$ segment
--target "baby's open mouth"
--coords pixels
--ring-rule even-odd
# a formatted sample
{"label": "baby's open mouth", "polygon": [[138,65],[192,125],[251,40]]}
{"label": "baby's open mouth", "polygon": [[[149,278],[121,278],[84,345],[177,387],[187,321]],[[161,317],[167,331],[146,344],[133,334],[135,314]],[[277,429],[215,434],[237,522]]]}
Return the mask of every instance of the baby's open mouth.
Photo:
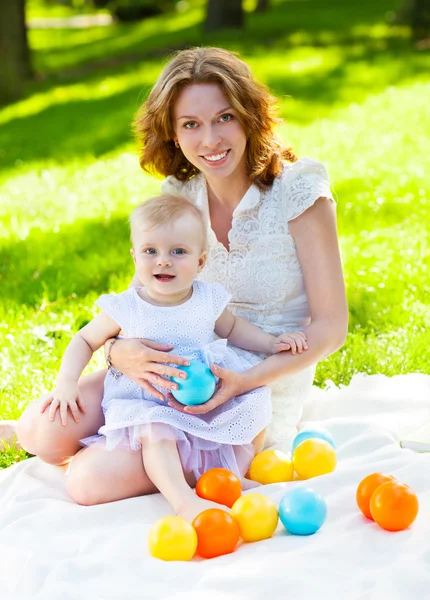
{"label": "baby's open mouth", "polygon": [[154,277],[158,280],[164,282],[168,282],[174,279],[175,277],[174,275],[164,274],[155,274]]}

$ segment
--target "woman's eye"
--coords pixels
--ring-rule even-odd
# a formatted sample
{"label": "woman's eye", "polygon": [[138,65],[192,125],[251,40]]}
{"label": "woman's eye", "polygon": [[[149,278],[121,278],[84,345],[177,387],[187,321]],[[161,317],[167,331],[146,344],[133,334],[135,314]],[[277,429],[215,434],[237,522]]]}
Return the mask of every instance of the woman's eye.
{"label": "woman's eye", "polygon": [[184,249],[180,248],[173,250],[173,254],[180,255],[182,255],[186,253],[186,251]]}
{"label": "woman's eye", "polygon": [[184,124],[184,128],[191,129],[192,129],[196,128],[197,124],[195,121],[189,121]]}
{"label": "woman's eye", "polygon": [[222,122],[228,122],[232,120],[234,118],[233,115],[226,113],[228,114],[225,114],[221,115],[219,120]]}

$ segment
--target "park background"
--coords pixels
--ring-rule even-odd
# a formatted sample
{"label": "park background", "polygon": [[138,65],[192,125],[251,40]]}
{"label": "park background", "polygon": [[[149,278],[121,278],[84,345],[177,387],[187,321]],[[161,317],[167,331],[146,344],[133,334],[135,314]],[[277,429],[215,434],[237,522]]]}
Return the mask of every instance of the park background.
{"label": "park background", "polygon": [[[269,0],[266,10],[256,12],[257,0],[243,0],[243,25],[239,28],[207,26],[207,0],[155,2],[166,11],[134,22],[111,21],[108,9],[97,10],[86,0],[27,0],[26,13],[32,72],[0,112],[0,418],[16,419],[27,404],[54,384],[62,353],[73,334],[97,313],[93,303],[101,293],[126,289],[134,271],[129,252],[127,217],[134,206],[157,192],[161,182],[140,171],[131,125],[133,117],[172,51],[195,45],[214,45],[238,52],[279,99],[280,116],[285,120],[278,132],[300,155],[318,159],[327,166],[338,207],[338,223],[350,314],[349,331],[345,346],[318,365],[315,384],[347,385],[355,373],[430,373],[428,246],[428,157],[430,153],[429,69],[430,63],[428,38],[417,35],[411,25],[411,0]],[[0,454],[0,469],[26,456],[24,452],[13,448]],[[88,367],[92,370],[104,364],[100,352]],[[90,17],[83,27],[82,13]]]}

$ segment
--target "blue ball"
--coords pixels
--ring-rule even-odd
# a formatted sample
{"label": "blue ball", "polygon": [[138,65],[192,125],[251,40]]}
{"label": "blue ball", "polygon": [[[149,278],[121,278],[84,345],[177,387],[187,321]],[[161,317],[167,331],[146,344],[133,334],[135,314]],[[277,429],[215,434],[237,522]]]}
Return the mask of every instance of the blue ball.
{"label": "blue ball", "polygon": [[285,493],[280,502],[279,509],[279,517],[286,530],[292,534],[297,535],[311,535],[318,531],[325,521],[327,514],[327,507],[325,501],[321,495],[309,488],[299,487],[295,487]]}
{"label": "blue ball", "polygon": [[293,441],[292,450],[293,454],[298,445],[308,439],[322,439],[328,442],[336,451],[336,445],[334,440],[332,436],[326,429],[320,428],[304,428],[296,435]]}
{"label": "blue ball", "polygon": [[183,379],[179,377],[174,377],[170,378],[178,385],[178,390],[172,390],[172,394],[178,402],[184,405],[192,406],[202,404],[208,401],[214,393],[216,385],[216,379],[206,364],[198,361],[191,361],[189,366],[174,366],[188,374],[187,378]]}

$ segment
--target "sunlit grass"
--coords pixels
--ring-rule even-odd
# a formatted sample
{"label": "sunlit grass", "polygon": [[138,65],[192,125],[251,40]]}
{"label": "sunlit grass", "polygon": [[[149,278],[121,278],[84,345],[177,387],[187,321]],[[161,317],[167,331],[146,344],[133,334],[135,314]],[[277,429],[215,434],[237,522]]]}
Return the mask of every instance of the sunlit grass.
{"label": "sunlit grass", "polygon": [[[198,4],[186,13],[146,21],[139,24],[69,32],[31,32],[37,68],[48,77],[29,86],[27,96],[0,113],[0,317],[2,382],[0,389],[0,418],[17,418],[25,406],[54,382],[62,352],[73,333],[95,314],[94,301],[103,292],[126,288],[133,271],[129,250],[127,218],[133,206],[158,191],[160,183],[141,172],[131,131],[132,116],[162,68],[164,58],[172,49],[192,43],[218,44],[241,52],[256,74],[280,99],[280,111],[286,122],[280,128],[281,135],[293,144],[299,155],[321,159],[328,168],[338,206],[338,222],[350,311],[349,335],[344,348],[318,365],[316,383],[322,386],[327,379],[346,386],[355,372],[394,374],[410,372],[430,372],[429,336],[425,328],[429,320],[428,195],[428,158],[430,154],[429,53],[414,50],[407,40],[407,27],[390,27],[386,15],[400,4],[392,0],[347,4],[339,0],[299,2],[279,0],[264,18],[248,14],[247,30],[203,37],[199,23],[203,10]],[[102,366],[101,356],[96,356],[90,368]],[[12,452],[7,459],[11,465],[17,453]]]}

